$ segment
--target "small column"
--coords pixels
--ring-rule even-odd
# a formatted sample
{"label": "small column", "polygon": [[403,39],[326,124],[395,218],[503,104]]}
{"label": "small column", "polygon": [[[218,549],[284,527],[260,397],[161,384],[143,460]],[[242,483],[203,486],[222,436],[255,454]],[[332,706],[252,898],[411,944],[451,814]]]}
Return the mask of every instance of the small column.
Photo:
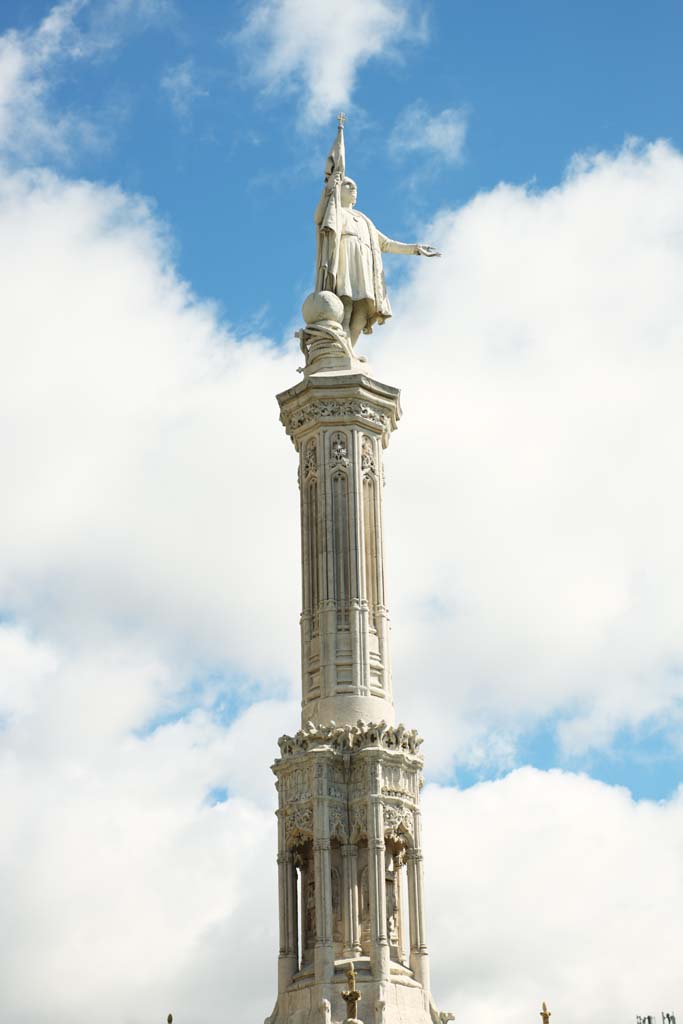
{"label": "small column", "polygon": [[334,958],[333,954],[332,923],[331,868],[330,843],[329,837],[314,840],[315,885],[316,895],[316,926],[315,971],[316,982],[322,983],[331,980],[333,973]]}
{"label": "small column", "polygon": [[425,931],[424,894],[423,857],[420,849],[413,848],[408,851],[408,887],[410,930],[410,966],[414,973],[416,979],[428,994],[430,989],[429,965]]}
{"label": "small column", "polygon": [[373,977],[381,983],[390,980],[390,960],[386,918],[386,859],[384,833],[383,809],[381,797],[381,767],[378,761],[373,761],[370,766],[371,793],[370,798],[368,829],[368,874],[371,915],[371,957]]}
{"label": "small column", "polygon": [[[298,955],[296,937],[296,884],[292,893],[291,874],[293,867],[291,851],[286,851],[284,829],[284,817],[281,810],[278,815],[278,843],[279,849],[277,859],[278,867],[279,923],[279,942],[278,981],[279,991],[283,992],[290,984],[298,968]],[[292,913],[294,917],[294,943],[292,943],[292,932],[291,923]]]}
{"label": "small column", "polygon": [[358,874],[357,866],[358,858],[358,850],[354,844],[345,844],[341,849],[342,857],[343,877],[342,881],[343,891],[343,902],[342,906],[344,942],[343,957],[358,957],[361,953],[359,907]]}
{"label": "small column", "polygon": [[298,967],[299,952],[298,923],[297,876],[297,871],[292,852],[287,850],[285,870],[286,869],[287,912],[288,951],[293,962],[293,970],[295,974]]}
{"label": "small column", "polygon": [[314,804],[314,839],[313,844],[315,883],[316,938],[315,951],[315,975],[317,983],[324,983],[332,979],[334,967],[332,893],[331,876],[331,844],[329,828],[328,789],[328,765],[322,758],[316,766],[316,792]]}

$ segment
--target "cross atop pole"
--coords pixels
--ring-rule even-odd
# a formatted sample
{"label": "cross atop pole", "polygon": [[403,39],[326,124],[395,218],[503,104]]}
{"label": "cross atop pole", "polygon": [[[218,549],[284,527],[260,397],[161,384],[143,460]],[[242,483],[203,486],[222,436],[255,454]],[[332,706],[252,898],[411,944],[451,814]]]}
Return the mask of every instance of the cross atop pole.
{"label": "cross atop pole", "polygon": [[345,122],[346,124],[347,116],[344,112],[339,112],[337,119],[339,129],[343,129]]}

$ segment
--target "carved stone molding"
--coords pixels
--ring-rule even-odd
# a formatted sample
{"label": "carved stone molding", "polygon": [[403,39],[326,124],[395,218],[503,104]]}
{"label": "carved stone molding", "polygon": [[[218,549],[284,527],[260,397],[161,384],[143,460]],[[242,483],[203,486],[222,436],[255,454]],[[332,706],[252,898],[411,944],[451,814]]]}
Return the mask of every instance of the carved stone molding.
{"label": "carved stone molding", "polygon": [[337,726],[334,722],[324,727],[310,723],[293,736],[284,735],[279,738],[278,743],[283,758],[323,746],[336,752],[355,751],[369,747],[379,747],[386,750],[404,752],[414,755],[418,753],[422,740],[414,729],[409,731],[404,725],[390,726],[386,722],[370,723],[359,720],[356,725],[348,725]]}
{"label": "carved stone molding", "polygon": [[356,418],[372,424],[385,430],[391,429],[389,418],[381,407],[360,399],[327,399],[310,401],[305,405],[292,411],[282,413],[281,419],[288,432],[294,431],[312,422],[327,419]]}

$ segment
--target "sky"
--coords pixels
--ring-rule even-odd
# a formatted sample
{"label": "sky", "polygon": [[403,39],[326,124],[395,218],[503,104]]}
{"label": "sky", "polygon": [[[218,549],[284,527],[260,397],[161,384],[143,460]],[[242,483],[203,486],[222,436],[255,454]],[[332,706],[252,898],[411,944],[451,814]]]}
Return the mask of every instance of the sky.
{"label": "sky", "polygon": [[385,506],[394,681],[398,718],[425,736],[425,864],[434,997],[463,1024],[532,1022],[545,999],[557,1024],[674,1012],[683,1015],[680,951],[683,940],[683,485],[677,471],[683,422],[683,132],[681,121],[683,12],[679,4],[347,0],[342,9],[308,0],[70,0],[57,4],[9,0],[0,8],[0,381],[2,502],[0,506],[0,781],[4,810],[0,852],[0,1015],[12,1024],[162,1021],[171,1009],[178,1024],[267,1016],[275,998],[277,938],[273,761],[277,737],[298,724],[299,535],[295,453],[279,422],[274,395],[297,382],[300,305],[314,283],[314,211],[338,110],[347,112],[347,166],[360,187],[358,205],[390,237],[437,245],[442,260],[385,259],[394,318],[360,343],[377,378],[402,389],[403,418],[387,452]]}

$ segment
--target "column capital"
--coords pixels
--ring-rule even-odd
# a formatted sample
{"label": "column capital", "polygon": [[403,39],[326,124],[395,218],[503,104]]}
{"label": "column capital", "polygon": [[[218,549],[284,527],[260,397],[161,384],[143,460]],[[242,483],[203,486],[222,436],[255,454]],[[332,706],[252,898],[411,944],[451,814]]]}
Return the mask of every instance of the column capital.
{"label": "column capital", "polygon": [[319,426],[355,426],[380,436],[384,447],[388,444],[390,433],[394,430],[401,415],[400,394],[398,389],[381,383],[362,373],[305,378],[293,387],[277,395],[277,399],[281,412],[280,419],[298,451],[303,437]]}

